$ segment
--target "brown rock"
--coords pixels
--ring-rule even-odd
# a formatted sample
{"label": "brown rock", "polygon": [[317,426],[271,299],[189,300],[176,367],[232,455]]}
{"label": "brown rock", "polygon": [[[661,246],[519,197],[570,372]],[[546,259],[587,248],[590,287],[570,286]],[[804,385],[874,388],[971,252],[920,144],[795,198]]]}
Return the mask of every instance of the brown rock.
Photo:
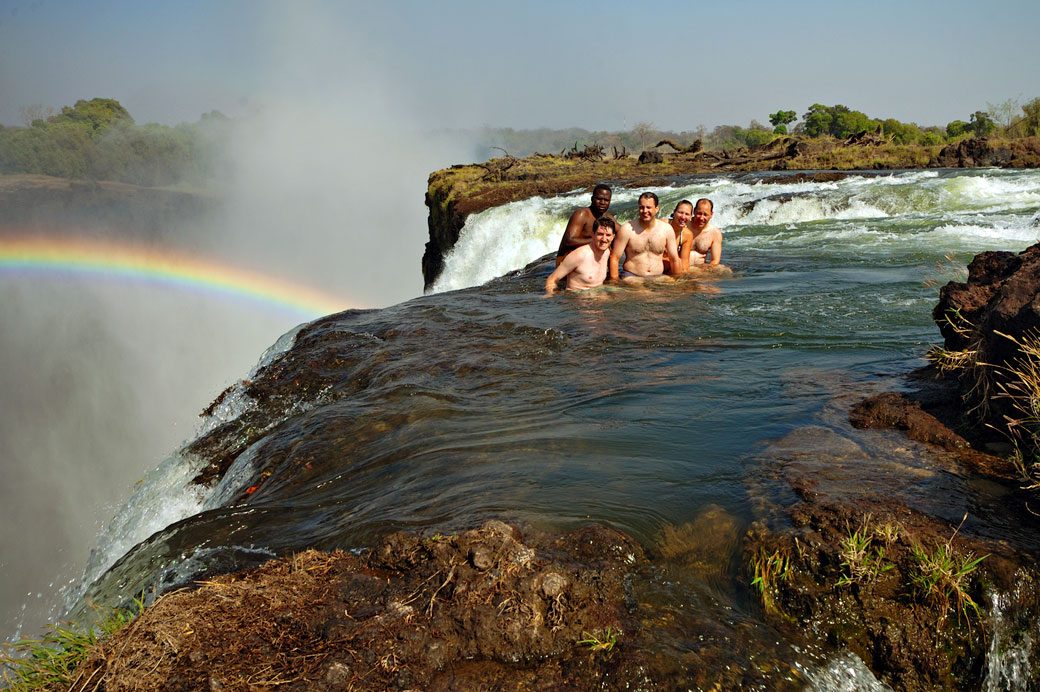
{"label": "brown rock", "polygon": [[909,400],[903,393],[887,392],[866,399],[853,406],[849,414],[850,423],[857,428],[899,429],[905,431],[908,437],[918,441],[936,445],[949,450],[965,449],[970,446],[965,439],[955,433],[933,416],[922,409],[920,403]]}

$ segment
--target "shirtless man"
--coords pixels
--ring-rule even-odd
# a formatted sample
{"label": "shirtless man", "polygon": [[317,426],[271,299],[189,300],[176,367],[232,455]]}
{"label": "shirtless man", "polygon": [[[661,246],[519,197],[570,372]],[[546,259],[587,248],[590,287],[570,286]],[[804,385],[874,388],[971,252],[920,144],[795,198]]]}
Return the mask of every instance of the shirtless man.
{"label": "shirtless man", "polygon": [[612,195],[610,187],[604,184],[599,184],[594,189],[589,207],[576,210],[571,216],[569,220],[559,247],[556,259],[556,267],[560,266],[564,258],[573,250],[592,241],[594,232],[594,222],[604,216],[614,222],[616,228],[617,222],[613,215],[608,213]]}
{"label": "shirtless man", "polygon": [[555,292],[558,282],[566,279],[568,290],[583,290],[601,285],[607,276],[611,245],[615,236],[615,222],[605,215],[596,220],[592,242],[579,247],[568,254],[547,279],[545,284],[547,295]]}
{"label": "shirtless man", "polygon": [[[677,251],[682,261],[682,272],[688,271],[689,251],[689,240],[692,234],[689,228],[689,223],[693,214],[693,204],[689,201],[684,199],[677,204],[669,222],[676,238]],[[667,257],[663,257],[665,269],[669,269],[670,261]],[[684,256],[684,247],[686,251]]]}
{"label": "shirtless man", "polygon": [[710,199],[703,198],[698,200],[694,208],[690,226],[692,233],[692,239],[688,248],[684,247],[683,264],[688,270],[690,266],[704,268],[720,266],[722,249],[722,234],[720,229],[710,224],[713,213],[713,204]]}
{"label": "shirtless man", "polygon": [[638,198],[637,220],[623,224],[617,234],[610,257],[610,278],[619,279],[619,265],[621,257],[625,254],[625,261],[620,277],[624,279],[654,277],[662,275],[665,271],[663,258],[666,253],[670,260],[669,272],[674,275],[680,274],[682,265],[677,250],[676,238],[670,224],[657,218],[659,203],[656,193],[646,192]]}

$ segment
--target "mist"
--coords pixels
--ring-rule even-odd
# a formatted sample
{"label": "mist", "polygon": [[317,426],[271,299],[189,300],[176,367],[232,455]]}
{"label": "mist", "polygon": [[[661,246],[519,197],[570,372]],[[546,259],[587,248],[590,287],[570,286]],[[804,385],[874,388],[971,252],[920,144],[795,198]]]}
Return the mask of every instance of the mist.
{"label": "mist", "polygon": [[[133,484],[194,434],[200,412],[224,387],[245,376],[269,345],[300,321],[284,312],[172,289],[81,277],[0,275],[0,456],[7,475],[0,492],[0,639],[29,635],[64,615],[61,587],[79,579],[95,537],[133,491]],[[383,70],[370,63],[362,29],[347,35],[317,9],[275,8],[259,28],[269,49],[259,94],[249,114],[236,120],[229,177],[214,184],[224,201],[208,216],[172,223],[146,241],[134,237],[132,227],[114,230],[91,218],[68,218],[59,228],[36,229],[42,233],[91,233],[185,252],[341,296],[344,309],[386,306],[422,294],[420,262],[427,236],[424,195],[429,172],[474,157],[474,144],[426,136],[421,113],[399,95],[409,93],[408,72]],[[0,234],[26,231],[6,226],[0,209]],[[91,95],[69,94],[70,102]]]}

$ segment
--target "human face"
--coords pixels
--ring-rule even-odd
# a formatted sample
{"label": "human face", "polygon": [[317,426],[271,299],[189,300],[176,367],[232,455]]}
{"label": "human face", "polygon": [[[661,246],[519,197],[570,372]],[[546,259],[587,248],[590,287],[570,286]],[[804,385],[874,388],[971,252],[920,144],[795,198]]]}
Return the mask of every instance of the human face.
{"label": "human face", "polygon": [[597,248],[602,251],[609,249],[614,239],[614,232],[608,227],[600,226],[596,228],[594,236],[594,242]]}
{"label": "human face", "polygon": [[647,223],[656,218],[659,208],[654,202],[652,198],[647,197],[639,199],[637,212],[639,220],[644,223]]}
{"label": "human face", "polygon": [[691,224],[693,228],[699,231],[705,229],[713,214],[711,208],[708,204],[702,202],[697,205],[694,211]]}
{"label": "human face", "polygon": [[675,210],[672,215],[673,225],[680,227],[686,226],[690,221],[693,214],[693,210],[691,204],[680,204]]}
{"label": "human face", "polygon": [[600,189],[593,194],[591,204],[590,206],[595,216],[598,217],[605,213],[609,208],[611,200],[611,191]]}

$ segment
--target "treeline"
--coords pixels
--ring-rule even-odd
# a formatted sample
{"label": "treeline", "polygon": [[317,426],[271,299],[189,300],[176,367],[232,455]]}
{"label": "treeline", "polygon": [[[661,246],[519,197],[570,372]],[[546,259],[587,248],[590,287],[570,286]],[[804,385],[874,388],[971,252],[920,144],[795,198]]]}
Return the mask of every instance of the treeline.
{"label": "treeline", "polygon": [[[203,115],[197,123],[166,126],[153,123],[140,126],[116,99],[81,100],[55,114],[39,107],[23,109],[26,127],[0,127],[0,173],[37,173],[69,178],[121,181],[146,186],[201,184],[226,177],[230,169],[225,149],[236,123],[216,111]],[[865,132],[874,133],[878,139],[896,144],[936,145],[976,136],[1011,138],[1040,136],[1040,97],[1022,104],[1014,98],[969,114],[966,120],[955,120],[944,126],[923,127],[889,118],[873,118],[842,105],[826,106],[814,103],[800,118],[795,110],[781,110],[769,115],[769,126],[752,119],[748,126],[720,125],[709,131],[703,126],[680,132],[657,129],[651,122],[640,122],[624,132],[590,131],[578,128],[521,130],[485,127],[479,130],[431,133],[476,142],[478,160],[487,160],[506,152],[518,158],[536,153],[558,154],[592,145],[602,146],[607,155],[639,154],[665,140],[683,149],[700,140],[703,150],[727,150],[762,145],[788,133],[804,137],[844,139]]]}
{"label": "treeline", "polygon": [[1013,99],[971,113],[966,120],[955,120],[942,127],[905,123],[893,118],[873,118],[860,111],[841,105],[828,106],[813,103],[800,118],[794,110],[781,110],[769,115],[769,126],[753,119],[747,127],[736,125],[720,125],[709,131],[703,125],[689,131],[677,132],[657,129],[652,123],[639,123],[627,132],[588,131],[574,128],[567,130],[515,130],[508,128],[485,128],[479,132],[479,142],[486,159],[502,154],[495,149],[504,149],[515,156],[525,156],[533,153],[556,154],[575,148],[581,150],[587,145],[601,145],[609,154],[615,150],[637,154],[663,140],[669,140],[684,148],[699,139],[704,150],[730,150],[755,147],[787,134],[811,138],[831,137],[842,140],[864,132],[875,133],[881,138],[896,144],[938,145],[969,137],[986,137],[1019,138],[1040,135],[1040,97],[1023,103]]}
{"label": "treeline", "polygon": [[123,106],[114,99],[96,98],[89,101],[81,100],[53,115],[37,107],[36,114],[27,109],[27,127],[0,127],[0,173],[36,173],[68,178],[121,181],[146,186],[161,186],[182,183],[202,183],[227,173],[227,164],[223,147],[231,133],[232,121],[216,111],[203,115],[198,123],[167,126],[152,123],[139,126]]}

